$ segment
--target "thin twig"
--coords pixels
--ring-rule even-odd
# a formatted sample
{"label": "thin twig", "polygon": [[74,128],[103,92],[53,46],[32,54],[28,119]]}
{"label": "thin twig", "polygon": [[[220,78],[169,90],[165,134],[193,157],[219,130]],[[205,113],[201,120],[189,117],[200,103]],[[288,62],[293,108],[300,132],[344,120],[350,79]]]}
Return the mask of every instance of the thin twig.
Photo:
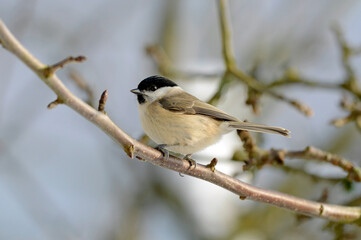
{"label": "thin twig", "polygon": [[215,94],[208,100],[208,103],[212,104],[216,104],[220,99],[222,95],[226,89],[233,80],[232,77],[233,77],[227,70],[222,77],[217,90]]}
{"label": "thin twig", "polygon": [[326,83],[317,81],[313,81],[307,80],[302,78],[295,69],[290,68],[290,69],[285,70],[284,75],[279,79],[272,82],[267,85],[267,88],[272,88],[287,85],[301,85],[310,87],[314,87],[328,89],[338,89],[342,88],[342,84]]}
{"label": "thin twig", "polygon": [[0,20],[0,39],[3,45],[27,65],[31,69],[50,87],[65,104],[93,123],[107,134],[124,149],[129,156],[143,159],[155,165],[170,169],[185,174],[199,178],[217,185],[234,193],[239,196],[246,196],[246,198],[270,204],[293,211],[300,214],[324,218],[334,221],[339,221],[360,224],[361,207],[349,207],[319,203],[299,198],[285,194],[263,189],[250,185],[216,170],[213,172],[199,163],[196,168],[189,168],[189,161],[171,156],[166,160],[162,153],[139,142],[129,136],[118,127],[112,121],[108,116],[91,107],[79,98],[72,94],[54,73],[45,78],[44,71],[47,67],[34,57],[19,43],[2,22]]}
{"label": "thin twig", "polygon": [[[261,96],[262,98],[262,92],[256,90],[251,88],[248,88],[246,103],[246,105],[250,105],[251,106],[254,113],[258,115],[259,111],[260,107],[259,107]],[[249,72],[249,75],[255,79],[257,79],[257,77],[259,70],[259,61],[256,61],[253,65],[253,66]]]}
{"label": "thin twig", "polygon": [[314,114],[313,113],[312,109],[305,104],[293,99],[287,97],[274,92],[268,91],[267,92],[267,93],[275,98],[283,101],[286,102],[294,107],[307,116],[310,117]]}
{"label": "thin twig", "polygon": [[352,163],[341,157],[321,150],[311,146],[307,146],[304,150],[300,151],[291,151],[281,150],[287,158],[298,158],[303,159],[316,160],[329,163],[335,166],[339,167],[348,173],[348,178],[349,180],[353,180],[359,182],[361,181],[361,168],[353,165]]}
{"label": "thin twig", "polygon": [[232,34],[230,28],[230,14],[226,11],[229,11],[226,0],[220,0],[219,3],[219,7],[220,23],[221,27],[222,45],[222,50],[223,56],[227,70],[231,72],[231,68],[236,68],[236,60],[234,54],[232,43]]}
{"label": "thin twig", "polygon": [[350,122],[354,121],[359,131],[361,131],[361,103],[359,100],[355,100],[351,102],[345,97],[344,97],[341,102],[340,106],[350,113],[347,116],[340,118],[335,119],[331,121],[331,125],[332,124],[337,127],[341,127]]}
{"label": "thin twig", "polygon": [[361,100],[361,90],[357,83],[357,81],[355,73],[351,65],[350,61],[350,57],[351,57],[357,53],[358,53],[358,50],[354,49],[348,45],[347,41],[346,40],[343,35],[341,28],[339,25],[334,25],[332,29],[333,29],[334,33],[335,33],[336,39],[341,50],[342,56],[342,63],[344,68],[346,72],[346,76],[344,82],[341,86],[360,100]]}
{"label": "thin twig", "polygon": [[55,74],[53,73],[61,68],[62,68],[67,64],[74,62],[82,62],[86,60],[87,59],[83,56],[74,57],[70,56],[69,56],[63,60],[50,66],[49,66],[43,70],[43,74],[45,78],[48,78],[50,75]]}

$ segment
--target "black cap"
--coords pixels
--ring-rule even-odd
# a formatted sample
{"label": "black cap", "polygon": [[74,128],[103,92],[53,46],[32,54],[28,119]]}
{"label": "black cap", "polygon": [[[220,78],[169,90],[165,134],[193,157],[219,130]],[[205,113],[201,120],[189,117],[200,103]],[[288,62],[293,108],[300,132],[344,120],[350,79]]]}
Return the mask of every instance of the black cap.
{"label": "black cap", "polygon": [[156,76],[151,76],[147,78],[146,78],[139,83],[138,88],[139,91],[154,91],[160,88],[165,87],[171,87],[178,86],[177,84],[170,80],[166,78],[161,76],[155,75]]}

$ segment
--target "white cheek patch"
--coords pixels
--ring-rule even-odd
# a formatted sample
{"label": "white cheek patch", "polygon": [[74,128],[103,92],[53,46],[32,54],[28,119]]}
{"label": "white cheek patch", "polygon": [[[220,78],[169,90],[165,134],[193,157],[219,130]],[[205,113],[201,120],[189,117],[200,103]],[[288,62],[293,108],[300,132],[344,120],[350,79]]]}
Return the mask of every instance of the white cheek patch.
{"label": "white cheek patch", "polygon": [[168,94],[172,94],[172,92],[177,92],[182,89],[181,88],[177,86],[173,86],[175,87],[164,87],[160,88],[153,92],[147,91],[144,93],[146,94],[145,97],[148,102],[152,102],[163,97]]}

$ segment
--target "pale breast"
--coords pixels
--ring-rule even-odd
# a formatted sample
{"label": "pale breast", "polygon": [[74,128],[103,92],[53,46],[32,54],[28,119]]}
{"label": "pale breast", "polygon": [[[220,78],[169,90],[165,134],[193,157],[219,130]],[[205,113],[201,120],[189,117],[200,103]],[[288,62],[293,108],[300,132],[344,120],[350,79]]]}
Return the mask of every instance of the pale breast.
{"label": "pale breast", "polygon": [[216,142],[224,132],[219,127],[221,122],[202,115],[186,115],[181,113],[173,112],[164,109],[157,103],[155,102],[146,106],[140,105],[140,118],[144,130],[149,137],[158,144],[165,144],[170,145],[169,150],[184,154],[188,154],[197,152]]}

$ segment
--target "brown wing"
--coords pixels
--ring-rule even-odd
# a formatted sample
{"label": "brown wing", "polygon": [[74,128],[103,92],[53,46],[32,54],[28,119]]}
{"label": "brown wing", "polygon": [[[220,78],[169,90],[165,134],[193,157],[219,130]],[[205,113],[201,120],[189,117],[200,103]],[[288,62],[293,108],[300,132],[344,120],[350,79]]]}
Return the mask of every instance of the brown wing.
{"label": "brown wing", "polygon": [[215,119],[229,121],[240,121],[237,119],[227,114],[215,107],[202,101],[195,97],[185,92],[183,92],[178,94],[163,98],[159,101],[163,108],[170,111],[193,115],[197,114],[211,117]]}

